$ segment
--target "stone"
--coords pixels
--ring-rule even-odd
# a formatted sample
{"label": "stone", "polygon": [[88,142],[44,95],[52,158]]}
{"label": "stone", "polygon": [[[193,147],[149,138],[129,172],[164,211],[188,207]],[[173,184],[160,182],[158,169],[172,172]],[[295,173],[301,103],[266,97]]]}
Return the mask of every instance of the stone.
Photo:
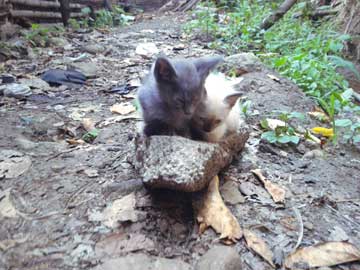
{"label": "stone", "polygon": [[81,51],[87,52],[91,54],[97,55],[95,54],[101,53],[105,51],[105,48],[102,46],[98,44],[88,44],[90,45],[86,45],[81,48],[83,50]]}
{"label": "stone", "polygon": [[259,71],[266,69],[264,65],[261,63],[260,59],[256,57],[253,53],[238,53],[240,54],[231,55],[225,58],[223,63],[220,65],[218,69],[225,73],[230,71],[234,71],[234,68],[237,76],[241,76],[242,74]]}
{"label": "stone", "polygon": [[4,96],[17,98],[19,99],[23,99],[31,95],[32,93],[32,92],[29,86],[22,84],[14,83],[10,83],[12,84],[7,84],[0,86],[0,94],[2,93]]}
{"label": "stone", "polygon": [[309,151],[304,154],[303,157],[305,159],[320,159],[325,157],[323,156],[325,156],[323,151],[319,149],[315,149],[310,151]]}
{"label": "stone", "polygon": [[243,133],[238,133],[228,136],[225,140],[220,143],[209,143],[196,141],[181,137],[175,136],[150,136],[152,137],[137,136],[135,140],[135,159],[134,164],[145,185],[154,188],[165,188],[189,192],[198,191],[206,187],[210,180],[218,174],[220,170],[229,165],[232,160],[234,155],[238,154],[243,148],[248,138],[249,134],[245,132]]}
{"label": "stone", "polygon": [[27,139],[22,137],[17,137],[19,138],[15,138],[15,142],[18,147],[23,150],[31,150],[37,147],[37,143],[31,141]]}
{"label": "stone", "polygon": [[71,67],[81,72],[88,78],[93,78],[97,76],[98,70],[98,66],[96,63],[90,62],[79,62],[77,63],[71,63]]}
{"label": "stone", "polygon": [[242,264],[240,256],[234,248],[226,246],[214,246],[202,256],[196,264],[195,270],[242,270]]}
{"label": "stone", "polygon": [[157,47],[155,43],[140,43],[136,48],[136,54],[137,54],[145,58],[150,58],[155,55],[159,53],[159,49]]}
{"label": "stone", "polygon": [[17,151],[11,150],[1,150],[0,153],[0,179],[5,178],[15,178],[21,175],[27,171],[31,166],[32,162],[30,158],[22,153]]}
{"label": "stone", "polygon": [[176,270],[189,270],[191,269],[190,265],[178,259],[169,259],[158,257],[153,257],[143,254],[129,254],[129,255],[113,259],[104,260],[103,264],[99,265],[94,269],[99,270],[146,270],[167,270],[171,269]]}
{"label": "stone", "polygon": [[39,78],[33,78],[31,79],[20,79],[21,84],[28,86],[28,87],[38,89],[45,90],[45,91],[50,89],[50,87],[48,83],[43,80]]}
{"label": "stone", "polygon": [[224,200],[226,202],[232,205],[234,205],[245,202],[245,198],[244,197],[240,192],[236,183],[232,181],[227,181],[227,182],[223,184],[220,188],[220,193]]}
{"label": "stone", "polygon": [[50,39],[50,43],[55,46],[64,48],[65,46],[69,45],[69,43],[65,38],[57,37],[51,37]]}
{"label": "stone", "polygon": [[347,241],[349,240],[349,236],[347,234],[342,228],[338,226],[334,226],[328,238],[329,241]]}

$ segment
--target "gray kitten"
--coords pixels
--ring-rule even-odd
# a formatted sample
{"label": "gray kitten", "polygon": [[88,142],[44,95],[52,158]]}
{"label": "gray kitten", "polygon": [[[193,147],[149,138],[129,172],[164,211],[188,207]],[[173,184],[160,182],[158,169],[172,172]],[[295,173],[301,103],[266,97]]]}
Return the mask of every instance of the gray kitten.
{"label": "gray kitten", "polygon": [[190,121],[197,107],[206,96],[206,92],[204,86],[205,80],[209,73],[223,58],[216,55],[212,57],[205,57],[193,59],[177,59],[171,60],[165,57],[158,57],[152,67],[149,75],[138,91],[138,97],[141,107],[144,124],[143,133],[148,136],[157,135],[178,135],[188,137],[190,136]]}

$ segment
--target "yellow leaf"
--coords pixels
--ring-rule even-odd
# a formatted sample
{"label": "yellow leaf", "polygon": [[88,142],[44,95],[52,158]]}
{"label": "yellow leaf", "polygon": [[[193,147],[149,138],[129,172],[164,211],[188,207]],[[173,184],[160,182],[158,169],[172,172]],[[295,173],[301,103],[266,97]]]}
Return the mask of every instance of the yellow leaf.
{"label": "yellow leaf", "polygon": [[199,232],[202,233],[210,226],[218,233],[220,233],[220,239],[223,239],[225,244],[230,244],[234,243],[241,238],[243,234],[240,226],[237,220],[226,206],[223,201],[219,192],[219,180],[218,176],[215,176],[210,183],[207,190],[204,194],[201,194],[199,199],[193,201],[193,205],[195,209],[196,213],[197,220],[199,223]]}
{"label": "yellow leaf", "polygon": [[266,179],[262,173],[261,170],[257,169],[255,169],[251,171],[251,172],[258,177],[258,178],[263,184],[265,188],[271,196],[274,202],[277,203],[281,202],[281,203],[285,201],[285,197],[286,193],[284,189],[278,185]]}
{"label": "yellow leaf", "polygon": [[317,127],[313,127],[315,128],[312,128],[313,133],[323,135],[321,136],[328,137],[332,137],[334,136],[334,132],[332,128],[328,129],[330,128]]}
{"label": "yellow leaf", "polygon": [[349,262],[356,261],[360,260],[360,251],[357,247],[350,243],[344,242],[327,242],[312,246],[301,248],[296,251],[288,256],[285,261],[285,267],[289,269],[296,269],[296,265],[306,265],[310,268],[317,267],[331,266]]}
{"label": "yellow leaf", "polygon": [[245,228],[244,232],[244,236],[246,241],[249,248],[259,255],[264,259],[274,268],[275,268],[275,266],[272,260],[273,256],[272,252],[264,240],[251,231]]}

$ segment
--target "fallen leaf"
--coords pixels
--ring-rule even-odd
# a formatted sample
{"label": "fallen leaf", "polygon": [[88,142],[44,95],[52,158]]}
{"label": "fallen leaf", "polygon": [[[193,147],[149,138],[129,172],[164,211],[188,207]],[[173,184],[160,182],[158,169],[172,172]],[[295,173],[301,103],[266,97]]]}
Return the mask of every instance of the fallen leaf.
{"label": "fallen leaf", "polygon": [[325,112],[319,111],[314,111],[312,112],[308,112],[308,116],[309,114],[311,118],[312,117],[320,121],[325,122],[330,122],[329,116],[324,113]]}
{"label": "fallen leaf", "polygon": [[323,135],[321,136],[328,137],[332,137],[334,136],[334,132],[332,128],[317,127],[313,127],[315,128],[312,128],[313,133]]}
{"label": "fallen leaf", "polygon": [[0,192],[0,216],[10,218],[14,218],[18,216],[18,213],[10,198],[11,193],[10,192],[11,189],[10,188]]}
{"label": "fallen leaf", "polygon": [[122,104],[113,104],[115,105],[111,106],[110,111],[113,113],[122,114],[120,115],[125,115],[135,111],[136,109],[133,105],[129,104],[125,104],[121,103]]}
{"label": "fallen leaf", "polygon": [[218,176],[215,176],[209,185],[207,190],[201,197],[198,201],[193,201],[193,204],[196,211],[196,216],[199,223],[199,232],[202,233],[210,226],[218,233],[221,233],[220,238],[223,239],[225,244],[230,244],[235,242],[242,237],[242,231],[240,226],[237,220],[226,206],[223,201],[219,192],[219,180]]}
{"label": "fallen leaf", "polygon": [[95,129],[95,123],[89,118],[83,118],[82,120],[82,124],[84,128],[86,131],[90,131],[94,129]]}
{"label": "fallen leaf", "polygon": [[328,242],[312,246],[301,248],[296,251],[288,256],[285,260],[285,267],[290,269],[293,268],[297,268],[299,265],[308,267],[310,268],[315,267],[319,267],[332,266],[344,263],[356,261],[360,260],[360,250],[352,244],[347,242]]}
{"label": "fallen leaf", "polygon": [[113,117],[108,118],[104,120],[104,121],[99,124],[98,123],[99,128],[105,127],[111,124],[116,123],[127,120],[139,120],[142,118],[137,114],[139,113],[135,112],[127,115],[121,115]]}
{"label": "fallen leaf", "polygon": [[256,170],[252,170],[252,173],[258,177],[258,178],[263,184],[265,188],[269,193],[273,199],[275,203],[282,202],[286,201],[285,200],[285,191],[283,188],[276,184],[271,182],[264,177],[259,169],[254,169]]}
{"label": "fallen leaf", "polygon": [[106,207],[102,214],[103,216],[103,221],[104,225],[110,228],[115,228],[118,226],[118,222],[130,221],[135,222],[138,220],[138,211],[135,210],[135,206],[136,202],[134,193],[129,193],[131,194],[127,195],[120,199],[116,200],[110,205]]}
{"label": "fallen leaf", "polygon": [[285,127],[286,125],[287,124],[283,121],[276,119],[272,119],[268,118],[266,119],[269,129],[274,130],[278,127]]}
{"label": "fallen leaf", "polygon": [[279,83],[280,83],[280,79],[277,77],[271,74],[267,74],[267,77]]}
{"label": "fallen leaf", "polygon": [[70,139],[66,139],[66,142],[71,145],[78,145],[85,144],[85,141],[81,139],[76,139],[72,138]]}
{"label": "fallen leaf", "polygon": [[246,241],[248,247],[263,258],[265,260],[274,268],[275,268],[275,266],[272,260],[273,256],[273,254],[264,240],[259,237],[254,233],[248,229],[244,229],[244,237]]}

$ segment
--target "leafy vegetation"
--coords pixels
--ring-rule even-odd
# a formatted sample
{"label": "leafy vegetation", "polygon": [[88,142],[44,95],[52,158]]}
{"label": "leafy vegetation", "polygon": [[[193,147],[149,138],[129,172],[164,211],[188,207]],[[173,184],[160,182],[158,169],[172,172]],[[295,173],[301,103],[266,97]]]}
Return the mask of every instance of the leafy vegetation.
{"label": "leafy vegetation", "polygon": [[[87,18],[79,22],[78,23],[81,28],[82,27],[86,27],[90,26],[102,28],[107,27],[111,27],[123,25],[127,25],[130,21],[134,20],[134,17],[125,13],[125,12],[121,7],[117,6],[113,6],[113,10],[111,11],[104,9],[99,10],[96,14],[96,19],[91,18],[91,16],[89,16],[91,12],[90,8],[87,7],[82,9],[82,13],[88,15]],[[79,26],[75,24],[74,24],[75,27]]]}
{"label": "leafy vegetation", "polygon": [[37,47],[45,47],[49,46],[50,40],[50,38],[58,35],[65,30],[61,27],[56,26],[46,27],[35,23],[31,25],[31,30],[26,33],[25,34],[25,38],[32,46]]}
{"label": "leafy vegetation", "polygon": [[[193,19],[184,28],[186,33],[200,33],[206,37],[209,47],[217,49],[229,54],[236,53],[240,51],[249,51],[255,53],[261,60],[284,76],[289,78],[302,88],[305,93],[315,99],[328,115],[331,120],[330,124],[334,131],[335,135],[333,139],[336,141],[337,127],[335,119],[339,112],[356,112],[360,110],[351,101],[352,92],[347,81],[335,70],[339,67],[347,68],[360,78],[359,74],[352,63],[342,58],[342,53],[344,41],[349,40],[350,36],[337,33],[332,21],[313,21],[306,17],[309,12],[309,3],[301,2],[296,5],[278,22],[266,31],[260,29],[261,22],[283,1],[273,1],[257,0],[253,1],[233,0],[231,1],[222,1],[217,5],[211,1],[206,2],[193,11]],[[288,127],[271,134],[269,130],[264,137],[273,136],[271,141],[281,142],[286,141],[282,135],[293,136],[292,130]],[[356,124],[350,131],[351,135],[359,131]],[[295,19],[294,13],[306,15]],[[347,123],[354,122],[351,118]],[[358,141],[357,137],[353,142]]]}

